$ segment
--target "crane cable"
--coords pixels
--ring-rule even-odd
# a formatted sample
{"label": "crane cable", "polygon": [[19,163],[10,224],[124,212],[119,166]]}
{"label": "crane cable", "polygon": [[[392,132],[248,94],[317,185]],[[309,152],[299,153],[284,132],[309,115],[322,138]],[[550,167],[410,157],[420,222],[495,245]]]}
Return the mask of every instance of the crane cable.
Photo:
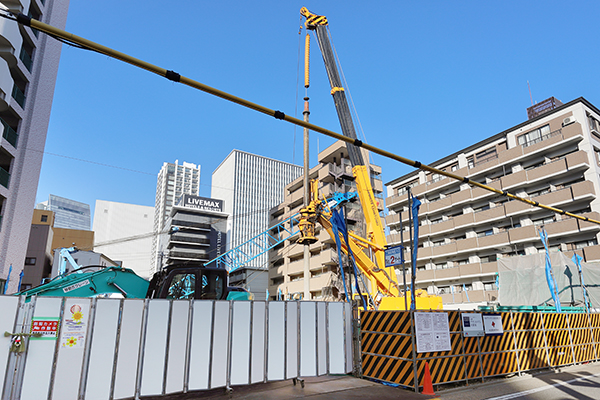
{"label": "crane cable", "polygon": [[[172,81],[180,83],[265,114],[291,123],[362,148],[372,152],[418,169],[445,176],[449,178],[487,190],[514,200],[518,200],[527,204],[584,221],[600,225],[600,221],[572,213],[525,198],[510,193],[443,170],[438,169],[414,160],[409,159],[370,145],[358,139],[353,139],[338,133],[287,115],[280,111],[271,109],[201,83],[181,75],[174,71],[165,69],[135,58],[123,53],[62,30],[34,19],[20,13],[16,17],[16,21],[21,24],[38,30],[67,43],[72,43],[76,46],[103,54],[164,77]],[[5,14],[1,16],[9,18]]]}

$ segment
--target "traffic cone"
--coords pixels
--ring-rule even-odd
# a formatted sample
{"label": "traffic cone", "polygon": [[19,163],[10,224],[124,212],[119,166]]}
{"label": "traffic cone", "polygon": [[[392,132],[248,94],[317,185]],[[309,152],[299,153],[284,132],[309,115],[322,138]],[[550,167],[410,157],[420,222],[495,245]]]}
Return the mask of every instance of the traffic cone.
{"label": "traffic cone", "polygon": [[426,362],[425,365],[423,388],[422,394],[427,395],[435,395],[433,388],[428,362]]}

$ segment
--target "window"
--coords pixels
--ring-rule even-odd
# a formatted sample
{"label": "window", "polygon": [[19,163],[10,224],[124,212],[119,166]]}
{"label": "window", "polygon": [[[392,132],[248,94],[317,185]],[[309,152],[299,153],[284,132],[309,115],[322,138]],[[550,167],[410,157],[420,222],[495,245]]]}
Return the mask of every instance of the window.
{"label": "window", "polygon": [[475,156],[476,162],[475,166],[476,165],[482,164],[498,157],[496,148],[495,147],[491,147],[476,154]]}
{"label": "window", "polygon": [[480,257],[480,262],[483,263],[494,262],[497,260],[496,255],[489,255],[491,256],[486,256]]}
{"label": "window", "polygon": [[474,161],[474,157],[472,156],[468,158],[467,157],[468,168],[473,168],[475,166]]}
{"label": "window", "polygon": [[493,290],[497,290],[497,286],[496,286],[495,282],[483,282],[484,288],[484,290],[488,291]]}
{"label": "window", "polygon": [[600,165],[600,149],[599,149],[594,146],[594,151],[597,164]]}
{"label": "window", "polygon": [[458,170],[458,164],[455,164],[451,166],[451,170],[452,172]]}
{"label": "window", "polygon": [[174,276],[172,280],[168,290],[167,299],[193,299],[195,294],[195,283],[196,279],[195,274],[191,273],[182,273]]}
{"label": "window", "polygon": [[477,237],[483,237],[493,235],[493,229],[487,229],[489,230],[482,231],[477,233]]}
{"label": "window", "polygon": [[42,215],[41,218],[41,222],[47,222],[48,220],[48,215]]}
{"label": "window", "polygon": [[519,144],[525,147],[529,146],[542,141],[550,137],[550,125],[546,125],[533,131],[527,133],[518,137],[518,144]]}
{"label": "window", "polygon": [[27,257],[29,258],[25,258],[25,265],[35,265],[36,263],[36,258],[34,257]]}

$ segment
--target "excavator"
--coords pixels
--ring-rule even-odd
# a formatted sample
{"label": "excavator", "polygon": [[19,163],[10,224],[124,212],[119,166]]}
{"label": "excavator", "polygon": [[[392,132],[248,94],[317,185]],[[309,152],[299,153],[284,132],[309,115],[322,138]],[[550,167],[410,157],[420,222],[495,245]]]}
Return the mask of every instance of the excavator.
{"label": "excavator", "polygon": [[[311,200],[308,206],[300,210],[302,226],[312,225],[316,220],[326,229],[331,238],[341,243],[342,251],[353,258],[357,266],[370,283],[370,293],[360,295],[369,299],[367,308],[381,310],[403,310],[405,306],[405,294],[410,300],[410,293],[404,293],[398,284],[394,267],[385,267],[385,251],[387,244],[384,228],[379,213],[379,208],[372,189],[369,167],[360,148],[351,143],[346,142],[348,155],[352,165],[352,170],[367,228],[366,239],[352,233],[348,233],[348,240],[334,229],[331,218],[332,214],[323,200],[319,198],[318,182],[311,181]],[[299,12],[305,17],[305,28],[315,32],[331,87],[331,94],[333,98],[343,134],[359,143],[354,126],[350,109],[338,71],[334,54],[327,31],[328,22],[326,17],[312,13],[303,6]],[[415,295],[415,309],[442,309],[442,297],[429,295],[423,290],[416,290]],[[302,228],[299,243],[310,243],[316,240],[312,234],[314,227]],[[305,88],[309,86],[308,71],[308,53],[310,46],[310,36],[307,32],[306,40],[305,79]],[[373,253],[372,259],[367,253]]]}

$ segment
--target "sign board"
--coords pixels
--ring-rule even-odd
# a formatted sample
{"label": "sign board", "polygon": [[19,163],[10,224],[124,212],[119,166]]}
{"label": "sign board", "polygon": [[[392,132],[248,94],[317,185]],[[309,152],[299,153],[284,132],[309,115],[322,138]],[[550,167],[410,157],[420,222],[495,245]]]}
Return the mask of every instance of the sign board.
{"label": "sign board", "polygon": [[88,302],[80,302],[74,299],[66,302],[64,317],[61,333],[61,347],[70,349],[75,348],[82,348],[84,347],[87,334],[87,326],[89,314],[89,309]]}
{"label": "sign board", "polygon": [[29,340],[56,340],[57,336],[58,327],[60,319],[55,317],[50,318],[42,317],[34,317],[32,320],[30,333],[35,334],[42,335],[40,336],[32,336]]}
{"label": "sign board", "polygon": [[385,249],[385,266],[390,267],[404,264],[403,263],[403,246],[399,245]]}
{"label": "sign board", "polygon": [[502,335],[503,333],[502,317],[501,314],[486,314],[482,316],[486,335]]}
{"label": "sign board", "polygon": [[461,320],[463,329],[463,333],[464,337],[480,337],[484,336],[484,327],[482,317],[482,315],[478,313],[461,313]]}
{"label": "sign board", "polygon": [[436,352],[451,351],[450,330],[449,331],[448,313],[442,312],[415,312],[415,330],[417,346],[417,353]]}
{"label": "sign board", "polygon": [[184,194],[181,198],[178,205],[188,208],[205,211],[219,212],[223,212],[224,204],[223,200],[202,197],[194,195]]}

